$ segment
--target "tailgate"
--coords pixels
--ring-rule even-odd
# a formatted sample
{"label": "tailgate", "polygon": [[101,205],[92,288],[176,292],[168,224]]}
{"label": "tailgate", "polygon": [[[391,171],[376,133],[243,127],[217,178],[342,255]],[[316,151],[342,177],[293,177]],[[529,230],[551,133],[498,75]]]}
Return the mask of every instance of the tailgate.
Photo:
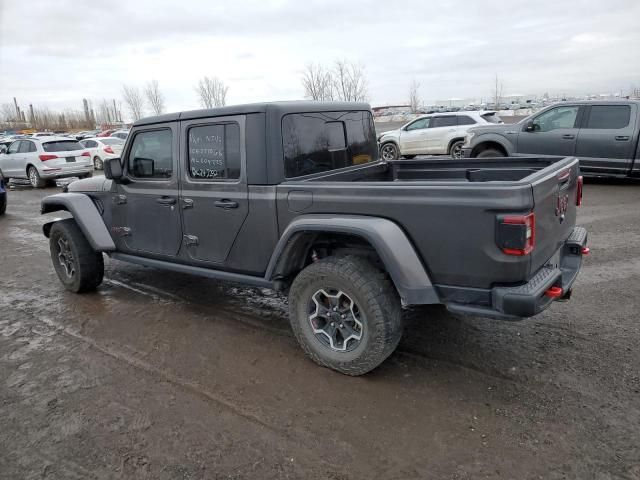
{"label": "tailgate", "polygon": [[531,273],[535,272],[546,263],[563,244],[570,235],[576,223],[579,168],[578,158],[563,160],[548,167],[541,171],[544,175],[532,182],[532,190],[534,203],[535,223],[535,247],[531,253]]}

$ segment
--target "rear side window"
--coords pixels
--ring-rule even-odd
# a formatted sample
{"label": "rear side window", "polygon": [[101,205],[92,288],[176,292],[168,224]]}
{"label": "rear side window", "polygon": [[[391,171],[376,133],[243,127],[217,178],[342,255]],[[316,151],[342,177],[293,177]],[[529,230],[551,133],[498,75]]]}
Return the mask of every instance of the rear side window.
{"label": "rear side window", "polygon": [[466,115],[462,115],[458,116],[458,125],[471,125],[476,124],[476,121],[472,118]]}
{"label": "rear side window", "polygon": [[20,144],[19,153],[26,153],[35,152],[36,148],[34,143],[30,141],[21,141]]}
{"label": "rear side window", "polygon": [[496,114],[494,113],[487,113],[481,115],[482,118],[489,123],[491,123],[498,124],[502,122],[501,118]]}
{"label": "rear side window", "polygon": [[593,105],[591,109],[587,123],[585,128],[594,129],[619,129],[627,127],[629,125],[630,117],[630,105]]}
{"label": "rear side window", "polygon": [[61,140],[57,141],[44,142],[42,145],[45,152],[61,152],[70,151],[81,150],[83,149],[82,145],[78,142],[74,140]]}
{"label": "rear side window", "polygon": [[188,161],[189,175],[195,179],[208,179],[212,180],[239,179],[241,168],[240,143],[240,130],[237,123],[222,123],[191,127],[188,134]]}
{"label": "rear side window", "polygon": [[378,151],[372,115],[367,111],[342,111],[340,112],[317,112],[285,115],[282,120],[282,134],[285,168],[285,177],[290,178],[372,162],[378,159]]}
{"label": "rear side window", "polygon": [[160,130],[144,131],[136,134],[135,138],[128,157],[128,171],[133,177],[142,178],[155,178],[164,179],[171,178],[173,173],[172,132],[169,128]]}
{"label": "rear side window", "polygon": [[430,123],[429,128],[447,127],[457,126],[457,120],[455,116],[441,116],[437,117],[433,117]]}

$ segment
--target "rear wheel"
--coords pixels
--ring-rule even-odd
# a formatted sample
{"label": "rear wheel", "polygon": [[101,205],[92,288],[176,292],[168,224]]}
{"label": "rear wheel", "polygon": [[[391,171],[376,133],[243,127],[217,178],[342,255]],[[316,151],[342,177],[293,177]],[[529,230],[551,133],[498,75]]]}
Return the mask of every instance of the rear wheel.
{"label": "rear wheel", "polygon": [[97,156],[93,158],[94,168],[97,170],[102,170],[103,168],[103,162],[100,158],[100,157]]}
{"label": "rear wheel", "polygon": [[299,343],[308,356],[318,364],[348,375],[361,375],[377,367],[394,351],[401,337],[402,330],[400,301],[394,287],[385,274],[367,260],[354,256],[328,257],[306,267],[295,279],[289,292],[289,310],[291,326]]}
{"label": "rear wheel", "polygon": [[28,176],[30,184],[35,188],[43,188],[46,186],[46,182],[41,178],[37,170],[34,166],[30,166],[28,170]]}
{"label": "rear wheel", "polygon": [[53,224],[50,233],[50,252],[54,268],[61,282],[67,290],[78,293],[93,291],[102,283],[104,272],[103,254],[99,252],[95,252],[76,223],[74,219],[66,219]]}
{"label": "rear wheel", "polygon": [[457,159],[462,158],[463,154],[462,153],[462,147],[464,143],[464,140],[460,140],[453,143],[452,144],[449,151],[450,156]]}
{"label": "rear wheel", "polygon": [[391,160],[395,160],[399,158],[399,151],[397,147],[394,143],[388,142],[390,143],[383,144],[380,150],[382,159],[387,161]]}
{"label": "rear wheel", "polygon": [[498,150],[492,149],[487,149],[482,151],[476,155],[476,158],[480,158],[499,157],[505,157],[506,155],[502,152]]}

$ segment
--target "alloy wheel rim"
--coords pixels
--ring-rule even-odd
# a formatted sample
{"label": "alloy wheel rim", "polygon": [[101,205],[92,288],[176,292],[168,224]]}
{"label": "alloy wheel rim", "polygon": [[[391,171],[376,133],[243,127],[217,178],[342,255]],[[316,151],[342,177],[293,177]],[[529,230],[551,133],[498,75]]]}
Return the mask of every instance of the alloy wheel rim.
{"label": "alloy wheel rim", "polygon": [[391,160],[395,159],[395,147],[392,145],[384,145],[382,149],[382,155],[384,160]]}
{"label": "alloy wheel rim", "polygon": [[29,178],[32,185],[32,186],[36,186],[37,184],[37,176],[36,171],[32,168],[29,173]]}
{"label": "alloy wheel rim", "polygon": [[457,144],[456,146],[455,144],[452,150],[452,157],[455,158],[461,158],[462,150],[462,146],[461,144]]}
{"label": "alloy wheel rim", "polygon": [[322,288],[313,294],[309,303],[309,322],[315,337],[320,343],[330,350],[338,352],[348,352],[354,350],[362,341],[364,330],[363,315],[360,309],[353,299],[342,290],[327,288]]}
{"label": "alloy wheel rim", "polygon": [[72,278],[75,273],[75,264],[73,255],[67,239],[60,237],[57,242],[58,246],[58,259],[59,263],[64,269],[67,277]]}

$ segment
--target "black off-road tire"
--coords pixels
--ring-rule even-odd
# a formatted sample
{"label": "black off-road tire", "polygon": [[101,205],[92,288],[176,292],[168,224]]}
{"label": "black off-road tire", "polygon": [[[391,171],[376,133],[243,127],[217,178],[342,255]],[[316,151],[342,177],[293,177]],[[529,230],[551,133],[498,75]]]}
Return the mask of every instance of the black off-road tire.
{"label": "black off-road tire", "polygon": [[[73,218],[55,222],[50,230],[50,253],[54,268],[61,282],[67,290],[77,293],[82,293],[95,290],[102,282],[104,273],[104,265],[102,252],[95,252]],[[62,245],[67,245],[71,258],[68,263],[73,269],[70,275],[69,268],[64,266],[60,256],[62,249]]]}
{"label": "black off-road tire", "polygon": [[7,196],[6,192],[2,192],[4,193],[0,193],[0,215],[4,215],[6,211],[7,201]]}
{"label": "black off-road tire", "polygon": [[[355,376],[365,374],[380,365],[396,348],[402,335],[401,304],[395,288],[385,273],[376,268],[372,263],[362,257],[350,256],[328,257],[310,265],[300,272],[293,282],[289,294],[289,315],[292,328],[298,342],[309,357],[319,365],[333,369],[343,374]],[[321,289],[342,291],[356,304],[363,324],[361,338],[354,349],[349,351],[336,351],[323,343],[314,332],[310,319],[314,295]]]}
{"label": "black off-road tire", "polygon": [[408,159],[410,160],[415,158],[417,156],[415,155],[403,155],[403,158]]}
{"label": "black off-road tire", "polygon": [[492,149],[487,149],[480,152],[476,155],[476,158],[496,158],[505,157],[506,155],[502,152],[498,150]]}

